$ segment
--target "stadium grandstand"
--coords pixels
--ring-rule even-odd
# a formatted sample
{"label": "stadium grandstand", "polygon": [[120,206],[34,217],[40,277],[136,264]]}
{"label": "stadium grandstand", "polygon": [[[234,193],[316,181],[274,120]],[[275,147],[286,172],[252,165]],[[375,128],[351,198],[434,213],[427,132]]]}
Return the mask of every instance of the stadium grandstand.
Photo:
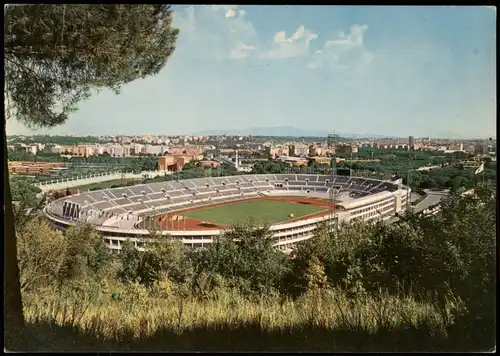
{"label": "stadium grandstand", "polygon": [[[75,224],[84,223],[92,224],[101,234],[107,245],[114,253],[119,251],[124,240],[131,239],[139,251],[150,241],[152,228],[162,234],[171,236],[194,248],[205,247],[212,243],[214,238],[231,226],[209,221],[196,221],[185,212],[207,211],[210,207],[233,204],[234,219],[251,218],[252,213],[243,213],[235,207],[237,203],[264,199],[279,200],[304,204],[317,205],[320,211],[304,212],[304,216],[298,217],[291,213],[282,221],[276,221],[268,227],[276,238],[275,247],[289,252],[297,242],[311,238],[316,227],[321,223],[336,224],[354,219],[371,220],[379,219],[388,220],[406,208],[410,190],[399,182],[384,181],[360,177],[302,174],[261,174],[203,178],[153,183],[87,192],[58,199],[45,207],[44,212],[56,228],[63,229]],[[294,205],[297,210],[304,210],[304,206]],[[332,206],[331,189],[334,193],[335,199]]]}

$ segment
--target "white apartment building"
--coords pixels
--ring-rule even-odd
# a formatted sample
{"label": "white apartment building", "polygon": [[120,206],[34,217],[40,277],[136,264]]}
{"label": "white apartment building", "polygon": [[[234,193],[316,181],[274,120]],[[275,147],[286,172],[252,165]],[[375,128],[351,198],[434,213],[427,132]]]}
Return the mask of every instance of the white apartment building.
{"label": "white apartment building", "polygon": [[143,153],[150,154],[154,154],[159,155],[157,154],[162,154],[166,151],[166,147],[162,145],[158,146],[146,145],[145,148],[145,152]]}
{"label": "white apartment building", "polygon": [[35,145],[29,145],[25,147],[26,152],[31,153],[35,155],[36,155],[38,151],[38,147],[35,143]]}
{"label": "white apartment building", "polygon": [[143,153],[142,150],[144,145],[135,143],[130,146],[130,154],[133,155],[140,155],[138,154]]}
{"label": "white apartment building", "polygon": [[46,144],[44,147],[44,151],[50,153],[59,153],[60,151],[61,146],[56,144]]}
{"label": "white apartment building", "polygon": [[113,145],[109,147],[109,151],[108,152],[111,156],[120,157],[124,155],[124,150],[123,146],[119,145]]}

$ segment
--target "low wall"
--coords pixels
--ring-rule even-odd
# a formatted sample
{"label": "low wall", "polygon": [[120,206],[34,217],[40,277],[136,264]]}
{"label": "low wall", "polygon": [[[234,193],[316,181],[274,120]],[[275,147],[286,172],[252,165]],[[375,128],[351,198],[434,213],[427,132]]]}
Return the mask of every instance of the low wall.
{"label": "low wall", "polygon": [[[104,182],[114,180],[118,180],[122,178],[122,173],[117,173],[111,172],[101,175],[87,176],[77,179],[62,179],[57,181],[46,183],[42,183],[37,186],[43,191],[41,192],[46,192],[52,190],[62,190],[68,188]],[[158,171],[146,171],[139,173],[125,173],[123,178],[127,179],[136,178],[142,178],[146,175],[150,177],[154,177],[158,175],[162,175],[166,172]]]}

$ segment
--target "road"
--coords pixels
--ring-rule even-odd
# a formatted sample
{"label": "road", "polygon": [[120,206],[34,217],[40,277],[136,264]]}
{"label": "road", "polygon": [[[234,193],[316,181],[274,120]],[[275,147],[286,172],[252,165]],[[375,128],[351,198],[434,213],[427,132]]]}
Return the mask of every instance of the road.
{"label": "road", "polygon": [[434,169],[441,168],[441,165],[436,165],[432,166],[425,166],[417,168],[415,171],[426,171]]}
{"label": "road", "polygon": [[[443,197],[449,194],[449,190],[441,190],[437,191],[431,190],[423,190],[427,193],[427,197],[415,206],[411,208],[416,212],[420,212],[423,211],[431,206],[435,205],[439,203]],[[394,216],[384,221],[388,224],[396,223],[399,219],[399,216]],[[412,196],[410,201],[415,201],[414,196]]]}
{"label": "road", "polygon": [[419,212],[439,203],[443,197],[449,194],[449,191],[445,190],[436,191],[430,190],[423,190],[428,194],[427,197],[415,206],[413,208],[414,211]]}

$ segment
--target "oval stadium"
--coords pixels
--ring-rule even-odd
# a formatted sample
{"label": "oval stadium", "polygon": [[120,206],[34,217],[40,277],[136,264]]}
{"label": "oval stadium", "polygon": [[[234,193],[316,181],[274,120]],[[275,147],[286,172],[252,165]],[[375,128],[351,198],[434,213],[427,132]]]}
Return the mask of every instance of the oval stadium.
{"label": "oval stadium", "polygon": [[259,175],[242,175],[159,182],[88,192],[61,198],[47,205],[43,211],[57,229],[64,229],[77,223],[90,223],[100,232],[107,245],[113,252],[118,253],[124,240],[129,239],[141,251],[150,238],[151,230],[177,238],[190,247],[196,248],[209,246],[215,237],[236,223],[251,220],[258,224],[266,224],[276,238],[275,247],[288,253],[296,243],[311,238],[317,225],[321,223],[337,223],[359,218],[366,221],[380,219],[387,220],[406,208],[409,189],[400,183],[357,177],[332,175],[290,174],[263,174]]}

